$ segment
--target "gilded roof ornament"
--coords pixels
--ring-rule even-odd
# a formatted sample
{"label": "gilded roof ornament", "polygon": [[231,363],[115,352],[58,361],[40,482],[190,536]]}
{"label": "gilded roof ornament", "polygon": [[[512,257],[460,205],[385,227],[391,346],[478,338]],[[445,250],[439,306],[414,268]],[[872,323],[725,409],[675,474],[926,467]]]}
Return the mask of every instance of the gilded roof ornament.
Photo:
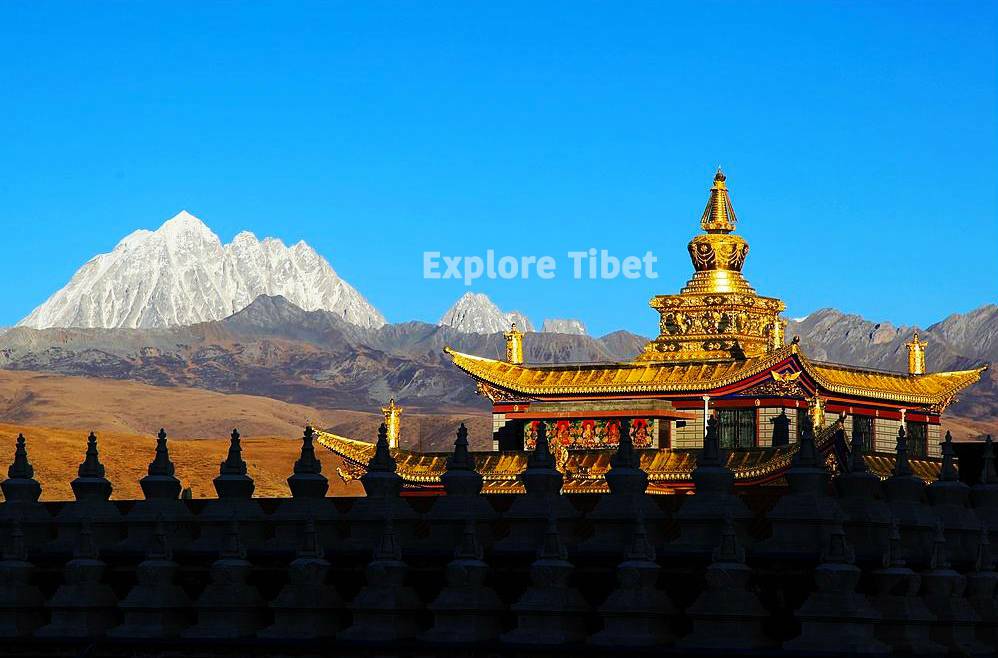
{"label": "gilded roof ornament", "polygon": [[710,190],[708,202],[701,218],[701,227],[710,233],[719,232],[727,233],[734,230],[737,220],[726,185],[726,177],[722,170],[718,167]]}

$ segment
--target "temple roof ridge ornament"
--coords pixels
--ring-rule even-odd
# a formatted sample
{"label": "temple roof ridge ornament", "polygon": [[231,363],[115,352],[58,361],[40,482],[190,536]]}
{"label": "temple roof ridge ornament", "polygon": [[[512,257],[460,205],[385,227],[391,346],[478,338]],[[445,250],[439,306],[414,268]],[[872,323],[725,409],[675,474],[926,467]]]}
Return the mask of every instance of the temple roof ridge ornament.
{"label": "temple roof ridge ornament", "polygon": [[734,230],[737,220],[726,185],[726,177],[719,165],[714,177],[707,204],[701,218],[701,227],[708,232],[720,232],[727,233]]}

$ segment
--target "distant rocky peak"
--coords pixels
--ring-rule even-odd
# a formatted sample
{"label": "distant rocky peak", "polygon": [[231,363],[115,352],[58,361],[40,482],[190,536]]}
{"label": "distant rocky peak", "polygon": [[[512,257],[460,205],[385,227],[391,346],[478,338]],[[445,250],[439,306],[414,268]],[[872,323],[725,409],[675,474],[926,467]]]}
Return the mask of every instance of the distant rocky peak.
{"label": "distant rocky peak", "polygon": [[518,311],[504,312],[484,293],[465,292],[441,318],[437,324],[447,326],[466,333],[489,334],[507,331],[514,322],[521,331],[529,332],[535,330],[526,315]]}
{"label": "distant rocky peak", "polygon": [[544,320],[541,331],[545,333],[555,333],[581,335],[587,335],[587,331],[585,326],[580,320],[574,319],[563,319],[549,318]]}
{"label": "distant rocky peak", "polygon": [[339,277],[326,260],[302,240],[290,249],[274,237],[258,240],[252,232],[242,231],[226,246],[202,220],[183,210],[152,231],[136,230],[120,241],[113,251],[93,257],[76,272],[70,282],[18,324],[31,327],[146,328],[189,325],[224,318],[242,309],[261,295],[282,295],[304,311],[327,310],[350,323],[371,329],[384,325],[384,317],[356,290]]}

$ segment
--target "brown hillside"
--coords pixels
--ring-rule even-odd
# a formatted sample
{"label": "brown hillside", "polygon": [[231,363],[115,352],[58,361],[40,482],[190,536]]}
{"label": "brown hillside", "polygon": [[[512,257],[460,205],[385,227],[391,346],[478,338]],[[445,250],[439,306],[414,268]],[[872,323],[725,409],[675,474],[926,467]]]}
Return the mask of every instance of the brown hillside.
{"label": "brown hillside", "polygon": [[[34,426],[0,424],[0,464],[9,464],[12,460],[16,435],[22,431],[26,437],[29,458],[35,469],[35,477],[43,486],[42,500],[72,500],[73,496],[70,484],[84,455],[87,433],[79,430]],[[134,499],[143,497],[138,480],[144,476],[155,450],[155,436],[116,432],[102,432],[97,435],[100,458],[106,469],[106,476],[114,486],[112,497],[116,499]],[[255,496],[264,497],[289,496],[286,480],[299,453],[300,442],[289,438],[271,437],[254,437],[242,439],[243,457],[256,484]],[[177,476],[196,498],[215,497],[212,481],[230,445],[227,438],[169,440],[169,447]],[[330,484],[329,495],[360,495],[363,491],[358,482],[344,483],[335,471],[343,463],[333,453],[319,449],[318,454]]]}

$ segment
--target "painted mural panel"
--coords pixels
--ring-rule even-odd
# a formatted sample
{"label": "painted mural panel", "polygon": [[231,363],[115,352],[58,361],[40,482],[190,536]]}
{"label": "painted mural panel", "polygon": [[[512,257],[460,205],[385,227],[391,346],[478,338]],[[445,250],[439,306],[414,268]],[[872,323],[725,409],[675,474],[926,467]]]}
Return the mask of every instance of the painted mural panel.
{"label": "painted mural panel", "polygon": [[[616,420],[590,419],[581,420],[565,420],[533,421],[525,426],[524,447],[531,451],[536,445],[537,428],[540,422],[545,422],[548,439],[552,445],[557,444],[571,450],[614,448],[618,447],[620,436],[620,422]],[[657,419],[643,419],[639,418],[630,420],[630,435],[635,448],[654,448],[654,437],[657,436],[656,427]]]}

